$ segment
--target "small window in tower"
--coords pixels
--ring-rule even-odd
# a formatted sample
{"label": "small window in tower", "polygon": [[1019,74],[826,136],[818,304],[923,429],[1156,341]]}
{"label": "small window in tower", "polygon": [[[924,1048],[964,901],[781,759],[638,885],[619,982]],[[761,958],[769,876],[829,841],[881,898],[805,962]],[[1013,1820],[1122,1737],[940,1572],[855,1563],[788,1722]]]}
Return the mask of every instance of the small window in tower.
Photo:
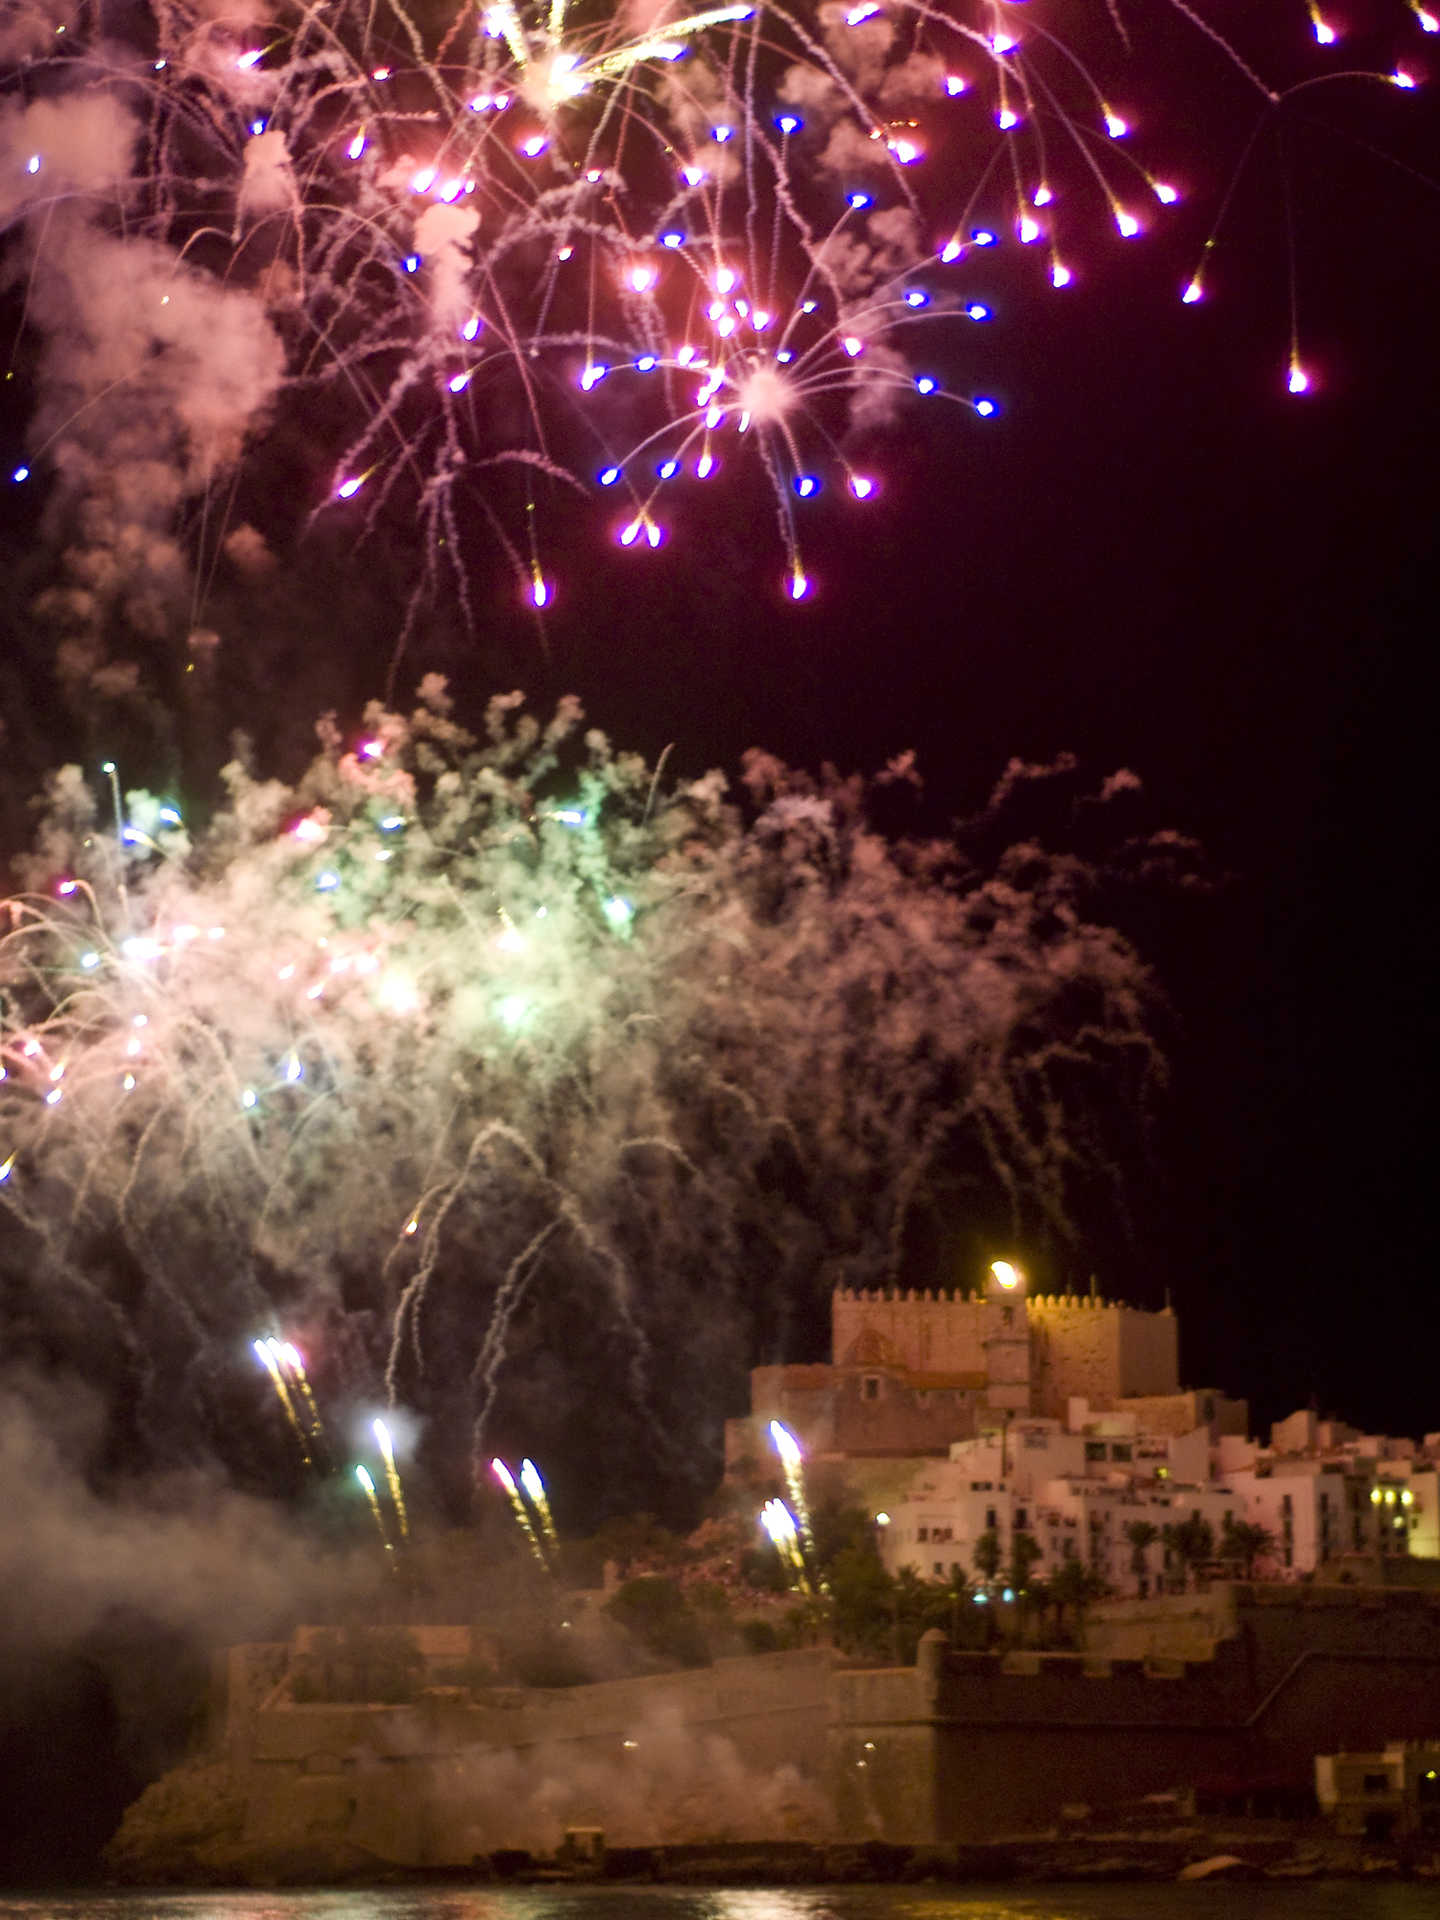
{"label": "small window in tower", "polygon": [[874,1400],[879,1397],[880,1383],[878,1376],[865,1376],[863,1380],[863,1398],[867,1400]]}

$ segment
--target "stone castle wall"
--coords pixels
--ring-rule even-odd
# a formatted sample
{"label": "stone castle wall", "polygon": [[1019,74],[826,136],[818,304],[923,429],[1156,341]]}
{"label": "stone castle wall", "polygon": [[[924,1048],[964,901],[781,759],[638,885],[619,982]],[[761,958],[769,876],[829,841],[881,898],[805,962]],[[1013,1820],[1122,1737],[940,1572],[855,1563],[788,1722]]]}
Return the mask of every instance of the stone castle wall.
{"label": "stone castle wall", "polygon": [[[714,1668],[542,1693],[513,1688],[471,1700],[458,1690],[436,1690],[411,1707],[287,1706],[283,1689],[263,1692],[276,1649],[231,1662],[250,1709],[236,1714],[226,1762],[202,1768],[187,1801],[171,1776],[146,1795],[151,1814],[127,1819],[121,1847],[136,1877],[182,1855],[203,1878],[339,1874],[383,1862],[412,1867],[463,1866],[499,1845],[554,1847],[565,1824],[601,1824],[617,1845],[711,1837],[813,1837],[831,1831],[904,1843],[982,1840],[1055,1825],[1066,1802],[1108,1806],[1156,1792],[1217,1782],[1277,1782],[1304,1794],[1317,1752],[1372,1751],[1395,1739],[1433,1737],[1440,1690],[1440,1595],[1378,1589],[1235,1586],[1212,1594],[1206,1606],[1219,1636],[1200,1659],[1167,1657],[1159,1642],[1145,1659],[1031,1652],[964,1653],[927,1634],[916,1668],[855,1670],[836,1665],[826,1650],[718,1663]],[[1173,1625],[1194,1645],[1198,1600]]]}
{"label": "stone castle wall", "polygon": [[[837,1367],[889,1362],[922,1373],[984,1373],[987,1368],[985,1341],[997,1316],[984,1300],[945,1290],[897,1292],[838,1290],[832,1297],[832,1358]],[[884,1345],[876,1346],[875,1334]]]}
{"label": "stone castle wall", "polygon": [[1027,1304],[1032,1335],[1034,1412],[1063,1420],[1070,1396],[1085,1397],[1094,1404],[1144,1395],[1165,1395],[1178,1391],[1178,1322],[1170,1311],[1155,1312],[1073,1296],[1031,1299]]}
{"label": "stone castle wall", "polygon": [[1431,1595],[1370,1590],[1284,1590],[1241,1586],[1217,1598],[1214,1618],[1232,1629],[1203,1659],[1107,1659],[1081,1654],[956,1653],[939,1641],[923,1643],[917,1670],[834,1674],[831,1685],[830,1777],[837,1818],[844,1829],[902,1842],[976,1841],[1054,1825],[1065,1802],[1109,1806],[1155,1792],[1224,1781],[1280,1782],[1303,1795],[1312,1784],[1315,1753],[1374,1750],[1390,1740],[1433,1737],[1440,1686],[1440,1601]]}
{"label": "stone castle wall", "polygon": [[903,1455],[944,1455],[953,1441],[974,1435],[985,1396],[984,1376],[946,1376],[943,1385],[929,1386],[892,1367],[868,1376],[825,1367],[772,1367],[755,1369],[751,1376],[751,1414],[726,1421],[726,1470],[775,1464],[775,1455],[768,1431],[769,1421],[778,1419],[795,1434],[809,1458],[841,1456],[854,1459]]}
{"label": "stone castle wall", "polygon": [[[1134,1396],[1175,1394],[1179,1389],[1178,1322],[1170,1309],[1154,1312],[1087,1296],[1033,1296],[1023,1299],[1030,1340],[1030,1412],[1064,1420],[1070,1397],[1083,1397],[1098,1405]],[[991,1370],[992,1343],[1005,1337],[1005,1303],[945,1290],[839,1290],[832,1296],[832,1351],[836,1367],[891,1364],[922,1374],[985,1374]]]}

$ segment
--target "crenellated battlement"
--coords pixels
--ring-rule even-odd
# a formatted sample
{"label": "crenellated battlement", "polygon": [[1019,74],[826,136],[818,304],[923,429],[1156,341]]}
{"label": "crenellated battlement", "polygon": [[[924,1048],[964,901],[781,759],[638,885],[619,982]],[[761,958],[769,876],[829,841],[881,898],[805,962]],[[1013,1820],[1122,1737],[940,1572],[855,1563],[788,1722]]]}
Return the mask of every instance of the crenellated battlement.
{"label": "crenellated battlement", "polygon": [[[966,1289],[924,1289],[889,1287],[871,1289],[839,1287],[833,1290],[832,1301],[846,1305],[875,1303],[940,1304],[983,1304],[986,1298],[983,1293]],[[1084,1312],[1099,1312],[1153,1316],[1159,1318],[1174,1318],[1173,1308],[1168,1301],[1160,1308],[1137,1307],[1125,1302],[1107,1299],[1097,1294],[1061,1293],[1023,1295],[1027,1313]]]}
{"label": "crenellated battlement", "polygon": [[840,1287],[832,1294],[832,1351],[834,1364],[841,1367],[886,1365],[919,1374],[985,1375],[992,1406],[1064,1418],[1070,1397],[1083,1397],[1100,1406],[1131,1396],[1172,1394],[1178,1390],[1178,1324],[1171,1308],[1139,1308],[1097,1293],[1026,1294],[1021,1275],[1018,1287],[990,1282],[983,1293],[960,1288]]}

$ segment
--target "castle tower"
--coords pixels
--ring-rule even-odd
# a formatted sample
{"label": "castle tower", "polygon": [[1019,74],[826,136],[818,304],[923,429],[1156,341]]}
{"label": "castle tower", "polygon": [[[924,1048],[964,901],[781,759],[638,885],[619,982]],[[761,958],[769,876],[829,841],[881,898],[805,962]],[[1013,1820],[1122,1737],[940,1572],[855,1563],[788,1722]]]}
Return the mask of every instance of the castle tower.
{"label": "castle tower", "polygon": [[988,1380],[987,1400],[992,1410],[1027,1415],[1031,1410],[1031,1348],[1026,1302],[1026,1278],[1021,1270],[1002,1260],[992,1264],[985,1288],[985,1327],[983,1342]]}

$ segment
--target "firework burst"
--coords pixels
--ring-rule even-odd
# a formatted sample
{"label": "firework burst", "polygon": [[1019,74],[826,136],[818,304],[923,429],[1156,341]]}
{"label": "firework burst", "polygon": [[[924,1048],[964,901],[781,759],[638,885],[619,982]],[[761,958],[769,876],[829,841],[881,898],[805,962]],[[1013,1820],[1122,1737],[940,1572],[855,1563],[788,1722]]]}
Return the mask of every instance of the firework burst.
{"label": "firework burst", "polygon": [[[544,1390],[541,1354],[564,1351],[619,1395],[615,1450],[682,1477],[706,1471],[692,1438],[696,1410],[734,1366],[734,1329],[767,1325],[832,1276],[876,1283],[892,1271],[935,1161],[967,1139],[986,1175],[1062,1224],[1069,1169],[1094,1160],[1063,1126],[1090,1072],[1143,1107],[1157,1062],[1146,1033],[1147,977],[1126,941],[1085,915],[1090,870],[1028,851],[1010,876],[964,881],[941,845],[891,852],[864,824],[856,788],[819,789],[759,756],[748,769],[745,818],[718,775],[663,791],[649,768],[592,735],[580,753],[573,704],[545,728],[495,702],[481,743],[460,731],[434,685],[411,719],[375,710],[358,742],[333,741],[298,791],[233,778],[231,808],[195,849],[168,803],[132,794],[113,832],[78,776],[58,778],[30,892],[4,904],[0,947],[0,1204],[26,1248],[30,1284],[60,1291],[88,1327],[126,1350],[142,1428],[170,1435],[177,1419],[176,1368],[201,1398],[216,1392],[241,1333],[288,1318],[323,1346],[332,1405],[386,1398],[423,1416],[441,1454],[489,1462],[497,1419],[569,1454],[567,1395]],[[316,1459],[322,1432],[299,1350],[271,1337],[254,1345],[293,1447]],[[777,1201],[772,1168],[784,1142],[788,1198]]]}
{"label": "firework burst", "polygon": [[[76,220],[150,249],[156,333],[217,325],[217,300],[245,300],[255,378],[233,393],[234,428],[218,434],[180,491],[213,490],[284,383],[300,396],[330,388],[328,471],[315,471],[311,507],[372,530],[388,512],[419,516],[420,592],[452,587],[472,620],[475,528],[489,526],[529,604],[545,610],[559,586],[545,557],[546,515],[620,488],[614,537],[637,552],[664,544],[668,525],[658,487],[724,484],[722,468],[753,451],[773,490],[788,598],[810,591],[802,519],[827,491],[864,501],[879,493],[887,436],[904,406],[946,392],[983,418],[995,403],[953,373],[973,351],[947,337],[987,307],[973,270],[991,244],[1015,244],[1035,256],[1037,287],[1074,287],[1103,235],[1136,240],[1177,201],[1182,163],[1115,14],[995,0],[823,0],[819,6],[487,5],[437,17],[396,4],[285,5],[219,20],[186,4],[157,6],[143,62],[88,33],[82,16],[56,24],[36,3],[9,34],[28,105],[6,117],[4,214],[23,232],[38,274]],[[1423,75],[1411,44],[1435,28],[1426,8],[1397,5],[1390,37],[1365,44],[1393,64],[1337,65],[1338,24],[1312,6],[1309,60],[1278,85],[1186,0],[1152,0],[1225,59],[1267,124],[1321,81],[1411,89]],[[60,467],[90,403],[78,392],[70,414],[46,408],[20,479]],[[1283,378],[1294,395],[1313,390],[1294,325]],[[1214,234],[1182,295],[1193,306],[1204,293]],[[225,535],[224,515],[204,515],[211,551]]]}

